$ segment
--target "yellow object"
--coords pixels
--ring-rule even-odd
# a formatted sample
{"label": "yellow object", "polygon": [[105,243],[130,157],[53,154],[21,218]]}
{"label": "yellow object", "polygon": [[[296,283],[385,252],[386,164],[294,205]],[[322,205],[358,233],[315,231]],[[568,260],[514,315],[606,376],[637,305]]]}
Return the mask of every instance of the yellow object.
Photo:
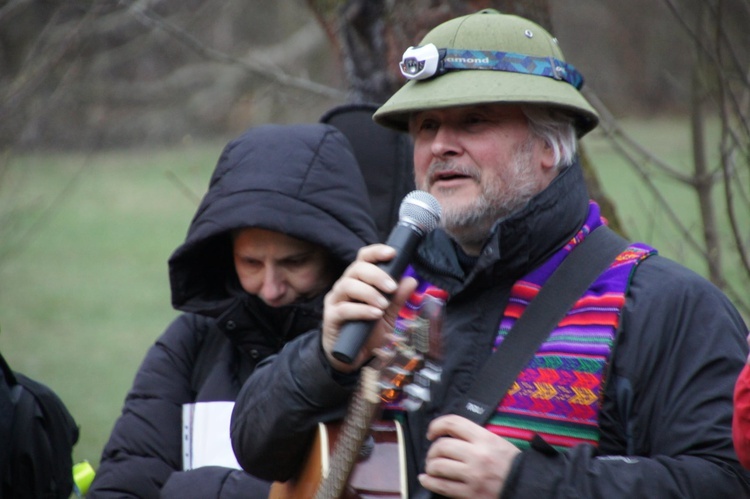
{"label": "yellow object", "polygon": [[89,462],[87,460],[77,463],[73,467],[73,475],[75,492],[78,497],[82,497],[86,495],[95,475],[95,471]]}

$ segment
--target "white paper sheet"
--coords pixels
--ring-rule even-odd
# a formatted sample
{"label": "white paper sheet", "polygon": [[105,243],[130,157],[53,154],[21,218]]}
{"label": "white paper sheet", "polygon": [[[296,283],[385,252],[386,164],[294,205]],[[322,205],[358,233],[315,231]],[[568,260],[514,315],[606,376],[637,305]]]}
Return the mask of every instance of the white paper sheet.
{"label": "white paper sheet", "polygon": [[183,469],[188,470],[206,466],[221,466],[230,468],[241,469],[232,450],[230,438],[230,421],[234,402],[227,402],[203,402],[183,405]]}

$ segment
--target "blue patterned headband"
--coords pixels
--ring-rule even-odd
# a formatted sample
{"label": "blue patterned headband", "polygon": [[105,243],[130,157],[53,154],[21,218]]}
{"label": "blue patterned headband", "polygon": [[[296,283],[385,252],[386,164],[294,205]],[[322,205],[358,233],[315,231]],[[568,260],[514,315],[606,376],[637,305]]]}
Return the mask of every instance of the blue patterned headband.
{"label": "blue patterned headband", "polygon": [[538,57],[509,52],[455,49],[439,49],[431,43],[423,46],[410,47],[405,51],[399,65],[402,73],[407,79],[420,80],[442,75],[452,70],[493,70],[549,77],[566,82],[580,90],[584,81],[583,76],[570,64],[558,59],[550,57]]}

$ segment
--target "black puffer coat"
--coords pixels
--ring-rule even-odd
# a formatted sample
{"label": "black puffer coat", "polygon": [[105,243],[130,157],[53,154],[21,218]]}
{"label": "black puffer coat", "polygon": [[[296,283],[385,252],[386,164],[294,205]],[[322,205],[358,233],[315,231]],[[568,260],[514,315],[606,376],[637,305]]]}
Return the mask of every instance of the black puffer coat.
{"label": "black puffer coat", "polygon": [[[601,438],[599,448],[582,444],[563,453],[547,453],[533,448],[522,452],[515,462],[502,498],[628,498],[653,497],[735,498],[750,497],[750,474],[739,466],[731,441],[732,389],[747,356],[746,327],[734,307],[713,285],[694,273],[660,256],[651,256],[637,267],[628,289],[600,415]],[[415,266],[424,278],[450,292],[443,329],[443,376],[423,410],[407,414],[408,450],[412,493],[418,488],[415,469],[422,469],[429,442],[425,439],[427,424],[436,416],[454,411],[491,351],[509,289],[513,282],[544,262],[579,230],[587,216],[588,198],[579,165],[568,168],[522,210],[497,224],[472,270],[465,275],[453,244],[440,229],[429,234],[419,250]],[[347,400],[353,389],[352,380],[332,371],[313,332],[297,338],[256,370],[239,394],[232,418],[232,443],[241,466],[261,476],[282,481],[294,475],[302,463],[316,422],[342,418]]]}
{"label": "black puffer coat", "polygon": [[207,191],[190,226],[185,243],[176,249],[169,261],[173,306],[182,312],[150,349],[140,368],[104,451],[95,481],[87,497],[160,497],[199,498],[267,497],[269,485],[239,470],[219,467],[207,467],[182,471],[182,404],[209,401],[234,401],[243,383],[259,362],[280,349],[284,342],[320,324],[322,296],[308,303],[272,309],[257,298],[242,291],[234,271],[229,233],[234,228],[259,227],[280,232],[327,247],[344,268],[354,258],[359,247],[376,241],[365,184],[346,138],[337,129],[327,124],[285,126],[269,125],[252,129],[226,146],[218,162]]}

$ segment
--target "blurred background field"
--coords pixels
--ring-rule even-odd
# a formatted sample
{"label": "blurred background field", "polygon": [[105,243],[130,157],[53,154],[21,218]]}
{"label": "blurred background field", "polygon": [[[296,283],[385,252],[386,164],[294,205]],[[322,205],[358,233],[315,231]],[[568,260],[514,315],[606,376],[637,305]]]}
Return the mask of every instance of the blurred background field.
{"label": "blurred background field", "polygon": [[166,263],[169,254],[182,240],[220,150],[220,144],[179,146],[166,151],[148,150],[88,154],[62,153],[15,157],[6,173],[2,188],[3,202],[19,196],[26,202],[13,217],[19,233],[0,269],[0,348],[14,368],[40,379],[58,391],[81,426],[83,434],[75,452],[79,458],[96,461],[140,361],[148,347],[176,314],[171,308]]}

